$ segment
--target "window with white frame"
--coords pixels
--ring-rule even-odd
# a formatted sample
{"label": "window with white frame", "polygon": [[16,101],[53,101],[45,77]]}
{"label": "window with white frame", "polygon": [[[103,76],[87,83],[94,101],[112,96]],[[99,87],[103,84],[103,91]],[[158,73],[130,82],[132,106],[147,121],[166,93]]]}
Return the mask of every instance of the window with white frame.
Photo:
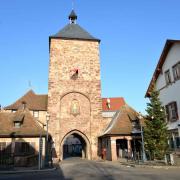
{"label": "window with white frame", "polygon": [[174,121],[178,120],[178,115],[177,104],[174,100],[174,102],[172,102],[167,105],[166,104],[166,108],[167,120],[170,121]]}
{"label": "window with white frame", "polygon": [[33,111],[33,115],[35,118],[39,118],[39,111]]}
{"label": "window with white frame", "polygon": [[172,67],[174,79],[176,81],[180,79],[180,62],[177,63],[177,64]]}

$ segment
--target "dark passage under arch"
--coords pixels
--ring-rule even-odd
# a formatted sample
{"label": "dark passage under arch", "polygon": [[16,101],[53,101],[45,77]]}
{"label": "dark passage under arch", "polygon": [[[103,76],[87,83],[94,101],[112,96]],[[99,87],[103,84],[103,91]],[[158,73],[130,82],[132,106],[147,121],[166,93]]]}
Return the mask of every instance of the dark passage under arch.
{"label": "dark passage under arch", "polygon": [[66,137],[66,138],[63,145],[63,159],[69,158],[72,157],[76,157],[87,158],[87,146],[86,142],[83,138],[82,136],[77,133],[73,133]]}

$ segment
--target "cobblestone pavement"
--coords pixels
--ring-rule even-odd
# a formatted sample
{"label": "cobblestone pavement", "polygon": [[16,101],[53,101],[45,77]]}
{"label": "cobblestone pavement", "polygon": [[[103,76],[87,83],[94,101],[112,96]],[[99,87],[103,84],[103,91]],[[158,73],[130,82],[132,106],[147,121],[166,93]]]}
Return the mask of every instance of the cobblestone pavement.
{"label": "cobblestone pavement", "polygon": [[58,170],[49,172],[31,173],[4,175],[0,174],[0,180],[55,180],[57,179],[62,180],[179,180],[180,178],[180,172],[179,168],[168,169],[162,168],[163,169],[144,168],[130,167],[122,166],[118,163],[106,162],[99,162],[83,160],[75,158],[71,158],[60,163]]}

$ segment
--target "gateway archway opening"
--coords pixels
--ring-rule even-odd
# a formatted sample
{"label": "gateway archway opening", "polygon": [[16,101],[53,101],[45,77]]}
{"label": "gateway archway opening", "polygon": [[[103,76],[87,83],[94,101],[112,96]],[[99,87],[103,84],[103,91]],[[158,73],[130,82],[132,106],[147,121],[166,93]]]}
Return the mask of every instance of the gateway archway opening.
{"label": "gateway archway opening", "polygon": [[73,133],[66,137],[66,138],[63,145],[63,159],[66,159],[72,157],[79,157],[85,159],[83,158],[87,158],[87,144],[83,137],[80,135],[76,133]]}

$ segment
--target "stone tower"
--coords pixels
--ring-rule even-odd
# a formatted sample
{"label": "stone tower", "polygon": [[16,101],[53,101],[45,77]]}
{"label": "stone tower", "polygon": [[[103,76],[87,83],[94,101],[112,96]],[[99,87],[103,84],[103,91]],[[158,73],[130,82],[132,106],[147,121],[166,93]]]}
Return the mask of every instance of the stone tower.
{"label": "stone tower", "polygon": [[98,137],[102,130],[101,124],[102,122],[101,81],[100,76],[100,67],[99,46],[100,40],[95,38],[77,24],[76,25],[77,16],[73,10],[69,16],[70,23],[67,25],[55,35],[49,37],[50,53],[48,98],[48,111],[50,115],[49,127],[49,131],[54,141],[57,158],[63,159],[63,145],[67,137],[73,134],[81,140],[83,144],[83,150],[84,156],[88,159],[98,159]]}

